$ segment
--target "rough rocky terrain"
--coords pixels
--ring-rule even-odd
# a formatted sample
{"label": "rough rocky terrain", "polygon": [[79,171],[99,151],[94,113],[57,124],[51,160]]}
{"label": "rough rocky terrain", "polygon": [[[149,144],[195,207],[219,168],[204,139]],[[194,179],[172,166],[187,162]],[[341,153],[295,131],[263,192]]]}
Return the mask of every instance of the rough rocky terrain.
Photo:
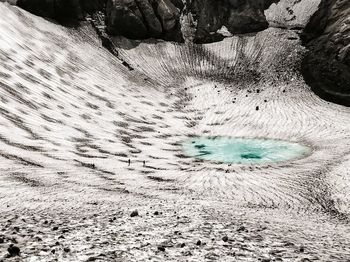
{"label": "rough rocky terrain", "polygon": [[61,0],[17,0],[17,5],[22,8],[32,13],[43,17],[56,19],[60,22],[66,22],[77,21],[83,18],[83,16],[79,0],[67,0],[69,1]]}
{"label": "rough rocky terrain", "polygon": [[181,42],[183,42],[180,21],[180,17],[183,5],[176,5],[177,1],[169,0],[112,0],[107,1],[106,18],[107,30],[109,34],[125,36],[132,39],[159,38]]}
{"label": "rough rocky terrain", "polygon": [[204,0],[194,0],[189,2],[188,7],[188,11],[192,13],[195,17],[196,23],[196,31],[194,41],[198,43],[212,42],[223,38],[223,36],[217,32],[224,26],[231,34],[248,33],[260,31],[266,29],[268,25],[264,12],[273,2],[279,2],[272,0],[247,0],[243,1],[231,0],[216,1]]}
{"label": "rough rocky terrain", "polygon": [[[225,35],[221,31],[226,31],[230,34],[235,34],[257,32],[266,29],[269,24],[263,11],[268,9],[272,3],[276,3],[280,0],[246,0],[242,1],[232,0],[213,1],[203,0],[190,0],[186,1],[178,0],[91,0],[87,1],[71,0],[67,1],[55,0],[18,0],[17,5],[26,10],[41,16],[55,19],[61,22],[71,22],[82,20],[85,14],[91,14],[98,11],[105,13],[107,30],[110,35],[125,36],[132,39],[159,38],[183,43],[183,32],[186,22],[190,21],[194,31],[193,40],[198,43],[212,42],[222,40]],[[268,14],[273,23],[281,24],[282,16],[287,18],[283,21],[289,25],[295,20],[301,23],[299,17],[306,17],[298,13],[311,13],[315,7],[314,0],[307,2],[308,9],[301,11],[299,6],[305,8],[306,4],[302,4],[284,0],[283,4],[274,7]]]}
{"label": "rough rocky terrain", "polygon": [[[306,49],[302,45],[297,31],[275,28],[269,28],[258,33],[231,37],[219,42],[204,45],[182,44],[160,41],[135,41],[120,37],[114,39],[116,57],[103,47],[101,40],[88,22],[77,28],[63,27],[15,7],[0,3],[0,225],[0,260],[11,261],[349,261],[350,155],[350,108],[324,101],[314,94],[299,72]],[[255,165],[230,165],[193,159],[183,154],[181,142],[193,136],[267,137],[302,143],[312,148],[312,155],[282,163]]]}
{"label": "rough rocky terrain", "polygon": [[303,69],[305,78],[312,87],[315,92],[323,98],[327,100],[332,101],[350,106],[350,1],[336,0],[325,0],[321,2],[319,10],[315,13],[307,27],[305,28],[303,40],[310,51],[304,61],[304,65]]}

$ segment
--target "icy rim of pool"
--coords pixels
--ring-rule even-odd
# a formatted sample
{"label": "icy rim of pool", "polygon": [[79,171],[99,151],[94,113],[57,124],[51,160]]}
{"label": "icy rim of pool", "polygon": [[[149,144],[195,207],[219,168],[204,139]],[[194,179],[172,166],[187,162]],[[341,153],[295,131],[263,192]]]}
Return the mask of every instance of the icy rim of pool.
{"label": "icy rim of pool", "polygon": [[223,163],[236,164],[262,164],[277,163],[304,158],[310,155],[313,151],[311,147],[299,142],[292,142],[284,140],[268,138],[233,137],[225,136],[213,136],[207,137],[192,137],[182,142],[182,149],[186,155],[194,158],[199,159]]}

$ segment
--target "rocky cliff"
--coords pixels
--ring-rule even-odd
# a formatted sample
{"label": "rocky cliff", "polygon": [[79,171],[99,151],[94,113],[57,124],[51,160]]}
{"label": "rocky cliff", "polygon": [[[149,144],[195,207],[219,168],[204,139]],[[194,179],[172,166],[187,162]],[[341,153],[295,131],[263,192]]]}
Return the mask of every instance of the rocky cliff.
{"label": "rocky cliff", "polygon": [[183,41],[180,23],[180,17],[183,6],[182,1],[168,0],[107,0],[106,17],[107,32],[112,35],[121,35],[132,39],[159,38],[181,42]]}
{"label": "rocky cliff", "polygon": [[43,17],[55,19],[59,22],[64,23],[75,23],[84,18],[85,13],[92,13],[99,10],[103,10],[106,4],[106,0],[17,0],[17,5],[22,8],[32,13]]}
{"label": "rocky cliff", "polygon": [[73,22],[82,19],[86,13],[92,13],[96,11],[101,11],[105,14],[106,20],[107,32],[111,35],[121,35],[133,39],[158,38],[180,42],[183,42],[182,31],[181,18],[190,15],[192,19],[192,25],[194,33],[194,41],[200,43],[219,40],[224,37],[219,31],[223,29],[232,34],[247,33],[260,31],[267,28],[268,24],[264,12],[271,4],[280,0],[224,0],[218,1],[204,0],[93,0],[18,0],[17,5],[28,11],[38,15],[55,19],[61,22]]}
{"label": "rocky cliff", "polygon": [[305,78],[314,91],[324,99],[350,106],[350,1],[346,0],[323,0],[318,11],[314,14],[304,31],[303,40],[309,51],[308,55],[304,58],[303,71]]}
{"label": "rocky cliff", "polygon": [[195,36],[195,42],[201,43],[214,41],[223,37],[218,31],[223,27],[233,34],[248,33],[260,31],[266,29],[268,25],[264,12],[272,3],[280,1],[278,0],[223,0],[219,1],[205,0],[193,0],[188,2],[188,11],[193,13],[197,24]]}
{"label": "rocky cliff", "polygon": [[57,20],[61,22],[71,21],[82,18],[81,8],[80,7],[79,0],[71,0],[67,1],[61,0],[18,0],[17,3],[18,6],[30,12],[43,17],[52,18]]}

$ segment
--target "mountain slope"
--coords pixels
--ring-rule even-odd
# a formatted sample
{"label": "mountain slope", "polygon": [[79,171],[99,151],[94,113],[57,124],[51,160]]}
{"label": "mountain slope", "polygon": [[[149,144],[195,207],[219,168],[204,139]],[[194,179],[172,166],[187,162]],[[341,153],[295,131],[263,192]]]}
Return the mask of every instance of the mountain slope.
{"label": "mountain slope", "polygon": [[[349,228],[347,222],[349,202],[349,147],[350,143],[349,108],[327,103],[312,93],[298,71],[304,50],[293,32],[271,28],[255,35],[227,38],[222,42],[206,45],[183,45],[165,42],[141,42],[114,38],[119,58],[112,56],[102,45],[89,24],[76,29],[65,28],[16,8],[0,3],[0,79],[0,182],[0,204],[3,208],[0,218],[3,226],[1,254],[5,255],[9,243],[16,241],[21,248],[23,259],[81,261],[92,257],[112,261],[118,259],[132,261],[148,259],[175,261],[181,259],[203,260],[212,257],[246,260],[280,257],[288,261],[305,258],[344,259],[349,252]],[[313,153],[308,157],[280,164],[254,166],[232,165],[196,161],[184,155],[180,143],[190,136],[218,136],[268,137],[302,143],[312,147]],[[139,217],[129,218],[133,209],[139,209]],[[225,234],[231,239],[227,244],[221,239]],[[186,242],[184,250],[177,246]],[[165,253],[158,246],[165,247]]]}

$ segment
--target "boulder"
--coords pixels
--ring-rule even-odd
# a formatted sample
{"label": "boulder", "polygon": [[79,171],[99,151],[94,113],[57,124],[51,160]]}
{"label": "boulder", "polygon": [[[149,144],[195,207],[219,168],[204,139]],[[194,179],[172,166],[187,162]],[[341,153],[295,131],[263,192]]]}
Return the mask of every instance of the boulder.
{"label": "boulder", "polygon": [[142,14],[134,0],[108,0],[106,8],[106,20],[107,32],[112,35],[121,35],[133,39],[143,39],[148,37],[148,31],[143,18]]}
{"label": "boulder", "polygon": [[322,0],[318,11],[314,14],[305,28],[302,37],[304,43],[309,50],[303,62],[302,67],[303,74],[305,79],[315,93],[326,100],[349,106],[350,106],[350,1],[338,0]]}
{"label": "boulder", "polygon": [[255,32],[263,30],[268,27],[268,23],[266,19],[262,9],[247,7],[247,9],[241,10],[234,9],[228,11],[228,16],[227,21],[225,25],[232,34],[240,33],[244,33]]}
{"label": "boulder", "polygon": [[179,21],[180,13],[173,3],[169,0],[154,0],[154,7],[158,16],[160,20],[164,31],[169,31],[173,29]]}
{"label": "boulder", "polygon": [[264,12],[271,4],[279,0],[224,0],[220,1],[202,0],[192,0],[189,6],[189,11],[195,15],[197,21],[197,25],[195,37],[195,42],[200,43],[214,41],[221,38],[218,32],[224,25],[228,29],[230,33],[235,34],[248,33],[260,31],[266,29],[268,25]]}
{"label": "boulder", "polygon": [[9,254],[9,257],[13,257],[21,255],[20,254],[20,248],[12,244],[11,243],[7,250]]}
{"label": "boulder", "polygon": [[152,6],[149,2],[148,0],[136,0],[136,2],[138,6],[142,13],[144,20],[149,32],[149,35],[154,37],[158,37],[162,34],[163,30],[162,31],[162,26],[157,16],[154,11]]}
{"label": "boulder", "polygon": [[180,16],[180,10],[169,0],[108,0],[106,10],[106,21],[108,33],[112,35],[119,35],[134,39],[142,39],[151,37],[177,41],[180,42],[183,40],[181,32],[181,27],[179,22]]}
{"label": "boulder", "polygon": [[194,0],[189,7],[189,11],[192,13],[197,25],[195,29],[194,41],[197,43],[202,43],[215,41],[220,40],[224,37],[219,38],[218,39],[219,35],[215,33],[223,26],[226,19],[226,10],[224,5],[219,5],[216,1],[212,1],[204,0],[205,1]]}

